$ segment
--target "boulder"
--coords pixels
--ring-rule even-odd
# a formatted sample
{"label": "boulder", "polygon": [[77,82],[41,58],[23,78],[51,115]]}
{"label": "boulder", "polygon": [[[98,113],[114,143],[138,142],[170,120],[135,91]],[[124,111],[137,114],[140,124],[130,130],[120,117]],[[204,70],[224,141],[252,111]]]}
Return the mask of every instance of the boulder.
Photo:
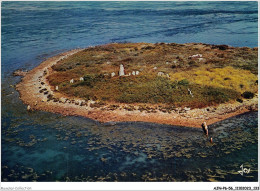
{"label": "boulder", "polygon": [[27,107],[27,111],[31,111],[31,108],[29,104]]}
{"label": "boulder", "polygon": [[188,57],[191,59],[201,58],[202,56],[202,54],[196,54]]}
{"label": "boulder", "polygon": [[47,67],[46,69],[45,67],[43,74],[43,75],[47,75],[48,73]]}
{"label": "boulder", "polygon": [[158,71],[157,76],[164,76],[164,73],[163,72],[159,72]]}
{"label": "boulder", "polygon": [[112,72],[111,75],[111,77],[114,77],[115,76],[115,72]]}
{"label": "boulder", "polygon": [[199,63],[200,62],[202,62],[206,59],[202,58],[198,58]]}
{"label": "boulder", "polygon": [[184,107],[185,112],[186,111],[190,111],[190,108]]}
{"label": "boulder", "polygon": [[208,127],[206,123],[207,122],[203,122],[201,126],[202,126],[203,131],[206,136],[208,136]]}
{"label": "boulder", "polygon": [[67,99],[63,97],[60,98],[61,103],[66,103]]}
{"label": "boulder", "polygon": [[72,79],[71,78],[70,83],[74,83],[74,79]]}

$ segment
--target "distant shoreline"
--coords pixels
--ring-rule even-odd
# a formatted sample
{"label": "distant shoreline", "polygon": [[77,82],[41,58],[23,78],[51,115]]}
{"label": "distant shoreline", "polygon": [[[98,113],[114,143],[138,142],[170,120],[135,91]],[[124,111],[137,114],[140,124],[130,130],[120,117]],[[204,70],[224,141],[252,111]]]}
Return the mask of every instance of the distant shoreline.
{"label": "distant shoreline", "polygon": [[[74,99],[65,96],[58,91],[55,91],[55,88],[48,83],[47,76],[54,72],[51,67],[57,63],[58,61],[78,52],[83,49],[75,49],[50,58],[43,62],[38,66],[25,74],[20,83],[16,85],[16,89],[19,91],[21,100],[28,106],[27,110],[41,110],[55,113],[59,113],[63,115],[73,115],[86,117],[101,122],[112,122],[135,121],[149,122],[163,124],[191,127],[201,127],[201,125],[204,121],[209,125],[222,120],[250,111],[258,111],[258,96],[256,95],[253,99],[245,100],[241,103],[235,101],[218,105],[200,109],[186,109],[180,108],[181,111],[178,111],[169,113],[158,110],[155,112],[140,111],[138,110],[130,111],[123,108],[130,105],[134,107],[138,104],[111,103],[107,103],[106,106],[97,108],[90,107],[90,104],[95,102],[93,101],[88,101],[86,105],[82,106],[78,103],[75,102],[71,103],[64,102],[60,100],[58,101],[48,100],[47,95],[39,91],[43,87],[47,92],[53,94],[59,98]],[[113,106],[113,104],[117,104],[119,107],[113,110],[108,110],[109,106]],[[44,71],[47,73],[44,75]]]}

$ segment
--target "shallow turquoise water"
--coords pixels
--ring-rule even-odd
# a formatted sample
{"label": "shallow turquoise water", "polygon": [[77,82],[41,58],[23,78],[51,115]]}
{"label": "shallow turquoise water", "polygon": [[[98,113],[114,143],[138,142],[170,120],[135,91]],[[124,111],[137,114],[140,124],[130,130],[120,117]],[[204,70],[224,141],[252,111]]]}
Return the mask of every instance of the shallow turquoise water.
{"label": "shallow turquoise water", "polygon": [[[114,125],[104,124],[80,117],[67,117],[55,114],[39,111],[28,113],[25,106],[19,99],[19,95],[13,87],[21,78],[12,76],[12,72],[18,68],[31,69],[39,64],[46,58],[70,49],[114,42],[130,41],[135,42],[175,42],[179,43],[194,42],[199,42],[253,47],[257,46],[257,2],[119,2],[14,2],[2,2],[2,71],[1,75],[2,83],[2,99],[1,116],[2,140],[2,181],[257,181],[258,155],[257,151],[258,137],[258,117],[257,112],[251,112],[225,120],[210,126],[210,135],[213,136],[214,144],[210,144],[200,129],[171,126],[147,123],[119,123]],[[242,176],[238,172],[242,164],[247,168],[251,169],[250,173]]]}

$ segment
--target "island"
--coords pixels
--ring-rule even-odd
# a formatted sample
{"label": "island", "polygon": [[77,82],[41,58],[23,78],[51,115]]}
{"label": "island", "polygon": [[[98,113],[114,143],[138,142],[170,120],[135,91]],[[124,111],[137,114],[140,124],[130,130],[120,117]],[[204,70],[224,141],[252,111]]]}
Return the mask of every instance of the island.
{"label": "island", "polygon": [[16,87],[20,94],[20,98],[27,106],[28,111],[40,110],[68,115],[83,116],[104,123],[108,123],[131,121],[138,121],[192,127],[200,127],[203,122],[210,124],[245,112],[258,110],[258,48],[238,47],[233,47],[226,45],[214,45],[199,43],[187,43],[183,44],[171,43],[112,43],[88,48],[71,50],[48,59],[35,68],[25,73],[20,71],[15,74],[22,73],[24,77]]}

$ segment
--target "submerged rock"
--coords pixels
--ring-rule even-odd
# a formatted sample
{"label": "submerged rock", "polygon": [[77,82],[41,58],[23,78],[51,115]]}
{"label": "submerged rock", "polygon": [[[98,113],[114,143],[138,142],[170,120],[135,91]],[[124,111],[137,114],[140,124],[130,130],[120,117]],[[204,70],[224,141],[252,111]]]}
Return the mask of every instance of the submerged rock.
{"label": "submerged rock", "polygon": [[32,111],[32,110],[29,104],[27,107],[27,111]]}

